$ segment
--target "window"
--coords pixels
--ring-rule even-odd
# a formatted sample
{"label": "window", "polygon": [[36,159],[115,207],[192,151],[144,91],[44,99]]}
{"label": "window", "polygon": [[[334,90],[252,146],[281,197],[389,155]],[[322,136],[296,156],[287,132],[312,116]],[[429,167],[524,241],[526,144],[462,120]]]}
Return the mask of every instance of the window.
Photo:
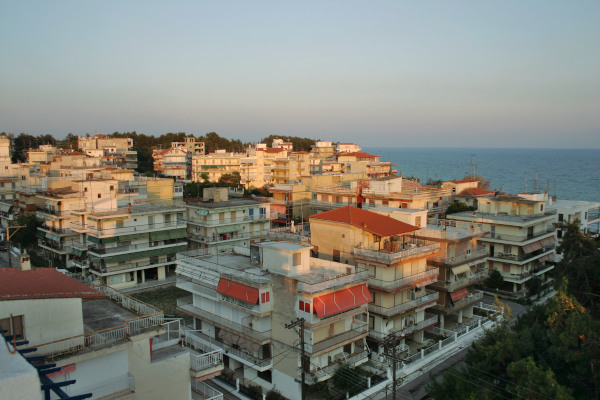
{"label": "window", "polygon": [[88,190],[88,188],[86,187],[84,187],[84,192],[87,192]]}
{"label": "window", "polygon": [[13,316],[8,318],[0,319],[0,330],[5,330],[8,332],[3,333],[4,336],[15,335],[17,336],[17,339],[21,340],[25,339],[23,325],[23,315],[19,315],[17,316]]}
{"label": "window", "polygon": [[100,198],[101,198],[101,194],[98,194],[97,197]]}
{"label": "window", "polygon": [[301,265],[301,258],[302,254],[298,252],[298,253],[293,254],[293,266],[296,266]]}
{"label": "window", "polygon": [[421,216],[416,216],[415,221],[415,226],[420,227],[421,225]]}
{"label": "window", "polygon": [[340,251],[334,249],[333,252],[333,261],[336,262],[340,262]]}
{"label": "window", "polygon": [[562,222],[564,218],[563,214],[559,214],[558,217],[558,221],[561,222]]}
{"label": "window", "polygon": [[307,302],[300,300],[299,303],[299,310],[302,311],[309,313],[310,313],[310,308],[311,304],[308,302]]}
{"label": "window", "polygon": [[261,303],[268,303],[270,300],[270,292],[266,292],[261,294]]}

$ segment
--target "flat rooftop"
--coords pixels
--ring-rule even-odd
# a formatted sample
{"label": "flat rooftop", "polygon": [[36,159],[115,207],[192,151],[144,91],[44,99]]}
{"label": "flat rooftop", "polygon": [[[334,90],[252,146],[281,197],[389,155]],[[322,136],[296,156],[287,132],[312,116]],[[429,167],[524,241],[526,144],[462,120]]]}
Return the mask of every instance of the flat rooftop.
{"label": "flat rooftop", "polygon": [[128,319],[138,317],[138,315],[107,299],[100,299],[98,300],[91,300],[83,301],[82,306],[83,314],[84,332],[87,333],[106,329],[125,324]]}
{"label": "flat rooftop", "polygon": [[241,199],[237,198],[233,198],[226,201],[217,202],[201,201],[188,201],[187,205],[195,207],[212,209],[219,208],[224,208],[236,206],[250,206],[260,204],[261,202],[260,200],[245,198]]}

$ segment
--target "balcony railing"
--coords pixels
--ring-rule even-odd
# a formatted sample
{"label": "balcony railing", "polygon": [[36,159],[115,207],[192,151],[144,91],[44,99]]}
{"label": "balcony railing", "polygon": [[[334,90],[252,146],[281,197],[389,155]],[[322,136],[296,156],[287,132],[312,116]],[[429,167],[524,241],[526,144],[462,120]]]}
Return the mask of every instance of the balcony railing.
{"label": "balcony railing", "polygon": [[249,326],[245,326],[199,308],[193,305],[193,301],[191,297],[187,297],[177,300],[177,306],[181,309],[202,319],[215,324],[242,334],[259,342],[268,341],[271,337],[271,330],[258,331]]}
{"label": "balcony railing", "polygon": [[459,288],[473,284],[486,278],[489,276],[489,272],[484,269],[476,273],[464,278],[452,282],[440,281],[431,284],[431,288],[443,288],[448,291],[453,291]]}
{"label": "balcony railing", "polygon": [[329,338],[313,344],[307,343],[305,348],[307,352],[312,353],[317,353],[334,346],[339,347],[344,342],[364,336],[368,331],[368,327],[367,323],[360,323],[354,322],[351,329],[338,335]]}
{"label": "balcony railing", "polygon": [[212,345],[224,350],[228,355],[232,355],[247,362],[250,366],[257,367],[261,370],[267,369],[271,367],[273,363],[272,358],[262,359],[252,355],[242,349],[235,348],[223,342],[217,340],[203,333],[199,332],[192,332],[186,331],[186,338],[188,335],[204,340]]}
{"label": "balcony railing", "polygon": [[192,389],[196,392],[201,394],[205,400],[223,400],[224,397],[223,394],[202,381],[198,381],[192,380]]}
{"label": "balcony railing", "polygon": [[339,208],[347,206],[357,206],[357,203],[353,201],[354,202],[329,202],[313,200],[310,200],[310,205],[312,208],[330,210]]}
{"label": "balcony railing", "polygon": [[266,221],[273,218],[270,214],[259,214],[255,215],[248,215],[234,218],[214,219],[202,219],[193,217],[189,218],[187,222],[190,224],[198,225],[207,227],[211,227],[224,225],[241,223],[248,222]]}
{"label": "balcony railing", "polygon": [[431,243],[425,245],[417,246],[407,249],[393,252],[381,250],[373,250],[356,247],[354,250],[355,257],[362,258],[371,259],[388,263],[398,262],[405,258],[421,255],[430,252],[434,252],[440,248],[440,243]]}
{"label": "balcony railing", "polygon": [[437,229],[427,228],[423,228],[417,231],[417,235],[429,238],[433,238],[451,240],[458,240],[462,238],[471,237],[478,234],[482,233],[482,229],[476,226],[471,226],[464,228],[456,228],[452,227],[446,227],[445,231],[442,227]]}
{"label": "balcony railing", "polygon": [[204,278],[203,270],[210,271],[218,275],[247,283],[254,286],[268,285],[271,281],[269,272],[262,270],[258,270],[257,273],[245,271],[215,263],[209,259],[205,261],[202,257],[196,258],[198,250],[193,250],[185,253],[186,254],[178,253],[177,256],[178,265],[176,273],[181,274],[186,274],[201,280],[206,278]]}
{"label": "balcony railing", "polygon": [[34,346],[37,350],[37,355],[45,355],[49,357],[53,357],[76,352],[88,347],[105,345],[123,339],[128,338],[146,329],[158,327],[164,323],[164,316],[163,312],[153,307],[132,298],[107,286],[93,286],[95,290],[105,293],[110,299],[121,304],[121,306],[141,315],[127,320],[122,324],[117,326],[98,331],[88,333]]}
{"label": "balcony railing", "polygon": [[514,235],[499,233],[485,232],[483,239],[492,239],[517,242],[522,242],[533,239],[543,236],[547,236],[549,232],[550,234],[556,231],[555,227],[552,226],[540,232],[536,232],[531,235]]}
{"label": "balcony railing", "polygon": [[483,292],[477,291],[463,298],[456,301],[452,304],[448,305],[437,304],[432,308],[442,311],[446,313],[450,313],[459,310],[468,305],[483,298]]}
{"label": "balcony railing", "polygon": [[75,211],[73,210],[62,210],[54,208],[44,207],[40,206],[36,206],[36,211],[45,214],[47,214],[55,216],[69,216],[71,215],[71,211]]}
{"label": "balcony railing", "polygon": [[448,265],[461,265],[476,259],[487,256],[489,253],[487,249],[483,247],[480,247],[468,254],[458,256],[450,257],[432,257],[431,260],[442,263]]}
{"label": "balcony railing", "polygon": [[409,335],[415,332],[417,332],[437,323],[438,321],[438,316],[433,314],[427,314],[426,312],[424,320],[412,325],[406,326],[403,328],[396,331],[383,333],[372,330],[368,332],[370,337],[376,340],[385,340],[387,336],[393,333],[397,336],[402,337]]}
{"label": "balcony railing", "polygon": [[[369,286],[370,286],[390,291],[396,289],[400,287],[411,285],[413,283],[429,278],[437,277],[439,274],[439,268],[427,268],[426,271],[408,276],[403,278],[391,280],[384,280],[372,278],[369,279]],[[432,278],[429,283],[436,282]]]}
{"label": "balcony railing", "polygon": [[[362,362],[368,358],[368,354],[366,350],[362,350],[362,351],[346,357],[342,357],[336,360],[330,364],[324,367],[318,367],[310,370],[310,374],[306,374],[306,379],[309,384],[315,383],[322,379],[326,378],[334,374],[339,367],[340,363],[348,364],[352,367]],[[300,377],[301,371],[299,368],[298,372]]]}
{"label": "balcony railing", "polygon": [[126,227],[98,228],[94,225],[90,224],[73,223],[71,224],[74,230],[85,231],[90,235],[99,238],[110,237],[135,233],[143,233],[153,231],[169,229],[183,228],[187,228],[187,224],[184,220],[179,220],[174,222],[147,224]]}
{"label": "balcony railing", "polygon": [[91,270],[93,270],[102,273],[112,273],[127,270],[131,270],[153,266],[159,266],[163,264],[170,263],[175,263],[176,259],[173,257],[168,257],[166,258],[159,258],[157,262],[151,261],[146,261],[134,262],[126,261],[116,265],[112,265],[108,267],[104,265],[99,266],[93,263],[91,265]]}
{"label": "balcony railing", "polygon": [[519,254],[505,253],[499,252],[494,254],[489,257],[493,258],[497,258],[505,260],[514,261],[524,262],[532,260],[542,255],[548,254],[553,251],[554,251],[555,247],[553,244],[552,246],[547,248],[538,250],[528,254]]}
{"label": "balcony railing", "polygon": [[426,290],[426,295],[417,298],[398,305],[392,307],[388,307],[378,306],[373,304],[369,304],[368,308],[370,313],[371,312],[378,314],[389,317],[400,314],[412,309],[416,308],[420,306],[437,300],[439,296],[439,292]]}
{"label": "balcony railing", "polygon": [[176,240],[178,242],[165,244],[158,246],[151,245],[150,243],[146,243],[134,244],[126,246],[119,246],[113,247],[101,248],[97,246],[92,246],[87,249],[90,253],[95,253],[101,255],[118,253],[129,252],[135,252],[145,250],[152,248],[167,248],[171,246],[176,246],[187,243],[184,237]]}
{"label": "balcony railing", "polygon": [[298,281],[297,291],[311,294],[320,292],[342,286],[368,280],[368,272],[366,269],[355,267],[350,274],[347,271],[340,268],[336,269],[331,268],[332,272],[331,275],[324,274],[321,281],[313,283]]}
{"label": "balcony railing", "polygon": [[[193,233],[189,233],[188,238],[194,241],[208,244],[212,244],[250,239],[251,237],[249,233],[241,233],[234,235],[227,235],[226,238],[223,238],[219,235],[215,235],[214,237],[210,236],[204,236]],[[258,234],[257,232],[254,233]]]}

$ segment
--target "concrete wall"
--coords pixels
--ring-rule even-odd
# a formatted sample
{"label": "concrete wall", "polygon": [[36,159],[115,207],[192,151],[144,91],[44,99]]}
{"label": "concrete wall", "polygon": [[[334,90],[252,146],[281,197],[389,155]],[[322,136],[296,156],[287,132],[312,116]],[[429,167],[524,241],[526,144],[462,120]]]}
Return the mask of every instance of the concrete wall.
{"label": "concrete wall", "polygon": [[82,312],[82,300],[79,298],[65,298],[63,299],[38,299],[7,301],[0,301],[0,319],[7,318],[12,314],[14,316],[24,315],[23,319],[25,339],[30,341],[29,346],[33,346],[83,334],[84,332]]}

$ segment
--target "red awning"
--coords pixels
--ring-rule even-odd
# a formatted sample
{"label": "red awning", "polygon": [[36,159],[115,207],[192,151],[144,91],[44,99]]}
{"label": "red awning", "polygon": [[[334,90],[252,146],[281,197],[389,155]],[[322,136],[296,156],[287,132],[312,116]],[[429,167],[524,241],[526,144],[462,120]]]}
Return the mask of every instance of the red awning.
{"label": "red awning", "polygon": [[469,295],[470,294],[468,290],[465,288],[463,288],[451,293],[450,292],[450,296],[452,300],[452,301],[456,301]]}
{"label": "red awning", "polygon": [[542,244],[540,241],[536,241],[529,244],[523,246],[523,249],[526,254],[527,254],[540,249],[542,248]]}
{"label": "red awning", "polygon": [[217,288],[217,292],[237,299],[250,304],[258,304],[259,294],[259,289],[223,278],[221,278]]}
{"label": "red awning", "polygon": [[556,237],[552,236],[541,240],[540,242],[543,247],[548,247],[554,243],[555,243],[555,238]]}
{"label": "red awning", "polygon": [[372,299],[366,284],[356,286],[338,291],[326,295],[315,297],[313,300],[313,308],[318,317],[322,318],[341,313],[371,302]]}

